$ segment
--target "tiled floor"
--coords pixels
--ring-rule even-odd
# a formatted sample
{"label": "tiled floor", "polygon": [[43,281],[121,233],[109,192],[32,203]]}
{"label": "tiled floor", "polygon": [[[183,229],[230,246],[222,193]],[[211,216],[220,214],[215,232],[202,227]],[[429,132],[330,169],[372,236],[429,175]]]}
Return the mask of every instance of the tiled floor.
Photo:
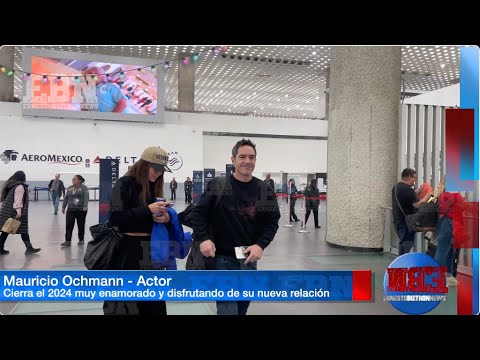
{"label": "tiled floor", "polygon": [[[313,229],[313,218],[309,219],[309,234],[298,233],[300,222],[291,227],[285,227],[287,206],[282,206],[282,216],[278,233],[273,243],[266,250],[263,258],[259,263],[259,269],[272,270],[338,270],[371,269],[374,274],[375,300],[369,303],[293,302],[254,302],[250,305],[249,314],[348,314],[381,315],[385,314],[398,315],[403,314],[383,300],[383,280],[386,269],[393,259],[392,255],[382,254],[361,254],[328,247],[325,241],[325,203],[320,207],[320,221],[321,229]],[[84,248],[76,245],[77,239],[75,227],[72,248],[61,248],[60,243],[64,242],[65,216],[61,214],[55,216],[50,201],[30,202],[30,214],[29,223],[31,240],[35,247],[42,247],[42,252],[25,257],[23,244],[19,236],[8,236],[6,248],[12,252],[5,256],[0,256],[0,269],[61,269],[84,270],[83,263]],[[102,314],[102,304],[97,302],[23,302],[19,303],[0,303],[0,312],[4,314],[73,315]],[[167,302],[168,314],[212,315],[216,313],[214,302]],[[456,314],[456,288],[450,288],[447,301],[441,303],[431,314]],[[98,202],[91,202],[87,218],[87,227],[98,223]],[[175,208],[179,211],[184,210],[185,204],[178,200]],[[184,261],[179,260],[179,269],[184,269]],[[298,203],[296,210],[299,217],[302,212]]]}

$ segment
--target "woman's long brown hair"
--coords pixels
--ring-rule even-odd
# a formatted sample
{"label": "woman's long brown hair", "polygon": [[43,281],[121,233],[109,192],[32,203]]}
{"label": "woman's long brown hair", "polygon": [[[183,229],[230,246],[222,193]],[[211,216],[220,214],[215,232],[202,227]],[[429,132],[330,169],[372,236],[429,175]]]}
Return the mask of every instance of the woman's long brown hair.
{"label": "woman's long brown hair", "polygon": [[7,186],[10,180],[14,180],[20,182],[25,183],[26,179],[26,174],[22,171],[17,171],[6,181],[4,183],[1,191],[0,202],[5,202],[8,193]]}
{"label": "woman's long brown hair", "polygon": [[155,184],[154,190],[154,194],[150,194],[150,187],[148,177],[150,163],[144,160],[140,159],[130,168],[126,175],[134,177],[141,187],[141,190],[139,195],[140,201],[143,205],[148,205],[152,197],[163,197],[164,174],[160,175]]}

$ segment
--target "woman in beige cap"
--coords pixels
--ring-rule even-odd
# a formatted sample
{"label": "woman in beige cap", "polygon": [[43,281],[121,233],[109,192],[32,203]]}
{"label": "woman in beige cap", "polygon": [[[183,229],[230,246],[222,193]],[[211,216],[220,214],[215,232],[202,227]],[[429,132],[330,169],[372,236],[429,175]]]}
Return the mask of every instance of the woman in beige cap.
{"label": "woman in beige cap", "polygon": [[[129,170],[126,174],[118,180],[112,192],[110,224],[117,227],[126,236],[121,243],[117,254],[114,268],[121,270],[159,270],[153,264],[151,258],[151,233],[154,222],[161,223],[170,223],[170,217],[166,209],[169,204],[164,201],[156,201],[156,198],[163,198],[164,172],[172,172],[168,167],[168,152],[157,146],[151,146],[144,150],[140,158]],[[165,301],[106,301],[103,307],[105,315],[167,315]]]}

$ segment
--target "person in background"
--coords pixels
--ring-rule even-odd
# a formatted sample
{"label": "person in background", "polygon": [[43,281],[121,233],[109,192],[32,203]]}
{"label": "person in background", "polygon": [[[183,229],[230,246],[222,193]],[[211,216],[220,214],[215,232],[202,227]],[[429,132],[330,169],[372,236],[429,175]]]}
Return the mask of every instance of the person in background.
{"label": "person in background", "polygon": [[275,184],[273,179],[271,179],[271,174],[269,173],[266,174],[266,179],[264,180],[275,192]]}
{"label": "person in background", "polygon": [[[280,216],[276,195],[272,187],[264,181],[252,176],[256,162],[256,147],[250,140],[242,139],[236,143],[232,150],[231,160],[235,170],[233,174],[225,177],[217,177],[209,182],[196,207],[192,210],[191,219],[192,226],[195,236],[194,241],[198,241],[201,253],[207,258],[215,258],[216,270],[257,270],[257,260],[262,258],[264,250],[272,241],[278,229],[278,223]],[[217,315],[246,315],[250,301],[217,301]],[[220,189],[218,185],[220,181],[224,181],[223,192],[219,193]]]}
{"label": "person in background", "polygon": [[412,214],[420,207],[422,203],[427,202],[433,192],[426,193],[424,197],[419,200],[417,195],[422,189],[421,187],[416,191],[412,189],[417,179],[416,171],[410,168],[405,168],[401,174],[401,180],[392,189],[392,204],[393,220],[397,234],[399,238],[399,256],[410,252],[413,246],[415,238],[415,231],[409,231],[406,221],[405,216]]}
{"label": "person in background", "polygon": [[54,208],[54,215],[57,215],[58,212],[59,202],[61,196],[65,196],[65,188],[64,184],[62,180],[60,180],[60,174],[56,174],[54,179],[51,180],[48,186],[49,192],[50,192]]}
{"label": "person in background", "polygon": [[[22,171],[16,171],[3,185],[0,199],[2,203],[0,211],[0,230],[9,218],[15,218],[21,222],[16,234],[20,234],[26,248],[25,254],[27,255],[39,252],[42,249],[33,247],[30,241],[28,223],[29,196],[28,195],[28,184],[25,184],[26,180],[26,174]],[[4,232],[0,233],[0,255],[5,255],[9,253],[4,247],[7,238],[9,234]]]}
{"label": "person in background", "polygon": [[298,191],[295,185],[295,181],[293,178],[289,180],[290,194],[290,210],[289,221],[291,222],[296,221],[294,222],[298,222],[300,221],[295,213],[295,204],[297,199]]}
{"label": "person in background", "polygon": [[435,259],[439,264],[441,266],[447,266],[446,282],[447,286],[452,287],[457,286],[458,282],[454,275],[454,266],[456,254],[456,251],[453,246],[453,223],[454,219],[462,219],[462,210],[465,200],[460,193],[452,193],[444,191],[437,197],[438,214],[439,218],[436,228],[436,232],[437,248],[435,254]]}
{"label": "person in background", "polygon": [[175,179],[175,177],[174,176],[170,183],[170,185],[171,197],[170,201],[171,200],[175,201],[176,199],[176,190],[178,185]]}
{"label": "person in background", "polygon": [[[114,269],[123,270],[161,270],[152,263],[151,235],[154,223],[171,224],[170,216],[167,210],[169,204],[164,201],[156,201],[156,198],[163,198],[164,172],[172,172],[168,167],[168,152],[158,146],[152,146],[145,149],[140,158],[123,177],[119,179],[112,190],[110,224],[117,227],[124,235],[114,259]],[[166,301],[105,301],[103,307],[104,315],[167,315]]]}
{"label": "person in background", "polygon": [[192,197],[193,183],[190,178],[191,177],[187,177],[187,179],[184,183],[185,197],[185,202],[189,204],[192,202]]}
{"label": "person in background", "polygon": [[62,213],[65,214],[65,209],[68,207],[66,214],[66,228],[65,241],[60,245],[63,247],[70,247],[75,220],[77,221],[78,235],[79,240],[78,245],[84,245],[85,223],[88,209],[89,197],[89,189],[84,185],[85,179],[80,175],[75,175],[72,179],[72,185],[68,188],[63,200]]}
{"label": "person in background", "polygon": [[310,184],[305,190],[305,204],[306,208],[305,219],[305,228],[308,221],[309,216],[311,211],[313,211],[315,228],[320,228],[319,224],[318,215],[318,210],[320,202],[320,196],[319,191],[317,187],[317,179],[312,179]]}
{"label": "person in background", "polygon": [[91,76],[96,76],[95,80],[96,82],[96,91],[98,102],[98,112],[107,112],[122,113],[127,107],[127,99],[117,84],[108,81],[105,71],[100,67],[93,67],[85,71],[85,74],[89,74],[86,78],[87,82],[92,81]]}

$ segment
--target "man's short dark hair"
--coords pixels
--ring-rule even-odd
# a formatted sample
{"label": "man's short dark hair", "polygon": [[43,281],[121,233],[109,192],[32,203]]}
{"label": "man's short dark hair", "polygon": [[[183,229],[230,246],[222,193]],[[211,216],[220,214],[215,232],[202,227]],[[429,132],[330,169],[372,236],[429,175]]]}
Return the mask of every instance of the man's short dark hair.
{"label": "man's short dark hair", "polygon": [[232,155],[234,158],[238,154],[238,150],[241,146],[245,146],[246,145],[250,146],[254,149],[255,153],[255,155],[257,154],[256,151],[256,146],[251,140],[247,139],[242,139],[236,143],[232,150]]}
{"label": "man's short dark hair", "polygon": [[406,168],[402,171],[401,176],[402,178],[413,177],[417,176],[416,175],[416,171],[410,168]]}

